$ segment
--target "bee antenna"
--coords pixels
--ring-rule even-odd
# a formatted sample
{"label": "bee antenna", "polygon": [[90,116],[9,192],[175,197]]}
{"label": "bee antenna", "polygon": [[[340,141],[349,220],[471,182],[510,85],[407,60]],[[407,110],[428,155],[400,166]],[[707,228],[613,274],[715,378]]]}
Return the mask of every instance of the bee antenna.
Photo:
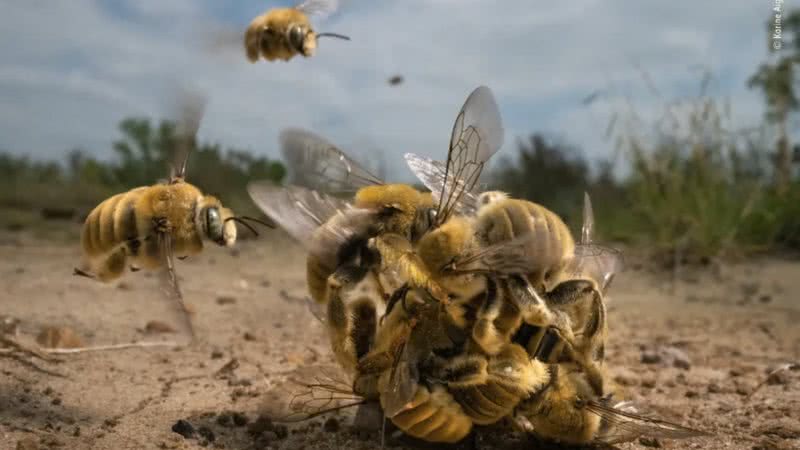
{"label": "bee antenna", "polygon": [[325,33],[319,33],[315,36],[320,37],[333,37],[344,40],[350,40],[350,37],[341,34],[335,33],[331,33],[327,32]]}
{"label": "bee antenna", "polygon": [[244,218],[238,217],[231,217],[227,219],[226,218],[225,222],[232,220],[241,224],[249,229],[255,236],[259,236],[259,233],[255,230],[256,229],[242,219]]}
{"label": "bee antenna", "polygon": [[259,219],[247,216],[239,216],[240,219],[247,220],[257,223],[268,228],[275,228],[275,224],[266,222]]}

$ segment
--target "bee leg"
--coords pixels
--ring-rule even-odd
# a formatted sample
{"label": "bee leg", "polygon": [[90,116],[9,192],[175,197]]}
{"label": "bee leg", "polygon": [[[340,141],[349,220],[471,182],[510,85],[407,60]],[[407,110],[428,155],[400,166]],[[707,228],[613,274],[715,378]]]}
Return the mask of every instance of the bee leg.
{"label": "bee leg", "polygon": [[169,221],[166,217],[153,217],[152,219],[154,231],[158,233],[171,233],[172,227]]}
{"label": "bee leg", "polygon": [[333,289],[329,288],[328,293],[329,297],[327,302],[328,330],[330,338],[331,347],[335,356],[346,370],[351,370],[355,369],[357,363],[355,346],[350,333],[352,326],[352,317],[340,295],[340,288],[334,287]]}
{"label": "bee leg", "polygon": [[384,313],[380,319],[380,323],[382,324],[385,318],[392,310],[399,300],[404,300],[410,288],[407,282],[401,286],[401,287],[394,291],[388,300],[386,308]]}
{"label": "bee leg", "polygon": [[473,353],[462,354],[448,359],[438,357],[433,359],[429,364],[426,378],[430,381],[438,382],[444,384],[449,388],[465,388],[485,384],[488,378],[488,362],[486,357],[482,355]]}
{"label": "bee leg", "polygon": [[575,279],[562,282],[552,290],[546,293],[545,298],[548,305],[555,307],[561,307],[568,306],[577,302],[590,298],[589,295],[593,294],[596,290],[594,283],[587,280]]}
{"label": "bee leg", "polygon": [[76,268],[73,269],[73,275],[76,276],[80,276],[92,279],[96,279],[96,276],[90,273],[76,267]]}
{"label": "bee leg", "polygon": [[388,302],[390,298],[390,294],[387,293],[382,284],[377,269],[372,269],[370,272],[374,280],[376,287],[381,298],[384,302]]}

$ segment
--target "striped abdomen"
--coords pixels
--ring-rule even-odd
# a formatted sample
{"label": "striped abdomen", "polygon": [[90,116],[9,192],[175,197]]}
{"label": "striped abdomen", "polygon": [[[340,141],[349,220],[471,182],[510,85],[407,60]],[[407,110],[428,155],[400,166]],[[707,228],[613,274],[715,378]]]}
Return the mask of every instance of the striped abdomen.
{"label": "striped abdomen", "polygon": [[90,260],[106,256],[122,244],[131,239],[143,237],[137,226],[137,219],[136,202],[148,187],[139,187],[126,192],[112,196],[101,203],[88,215],[82,229],[81,244],[84,253]]}
{"label": "striped abdomen", "polygon": [[[431,442],[454,443],[459,441],[468,435],[474,422],[466,415],[461,407],[443,385],[433,384],[430,389],[420,384],[413,399],[404,410],[391,418],[393,424],[411,436]],[[381,395],[381,403],[383,403],[383,395]]]}
{"label": "striped abdomen", "polygon": [[488,204],[479,211],[476,227],[476,234],[483,243],[489,245],[505,242],[528,233],[532,234],[533,238],[525,243],[528,254],[535,256],[536,264],[531,267],[529,278],[532,284],[537,288],[551,280],[562,271],[574,253],[575,243],[569,229],[560,217],[545,207],[529,201],[514,199],[507,199]]}
{"label": "striped abdomen", "polygon": [[487,376],[485,382],[463,387],[449,387],[451,394],[475,424],[482,425],[492,424],[502,419],[512,412],[519,402],[544,385],[548,378],[544,366],[537,362],[532,362],[523,348],[515,344],[506,344],[501,352],[495,356],[489,357],[486,370]]}

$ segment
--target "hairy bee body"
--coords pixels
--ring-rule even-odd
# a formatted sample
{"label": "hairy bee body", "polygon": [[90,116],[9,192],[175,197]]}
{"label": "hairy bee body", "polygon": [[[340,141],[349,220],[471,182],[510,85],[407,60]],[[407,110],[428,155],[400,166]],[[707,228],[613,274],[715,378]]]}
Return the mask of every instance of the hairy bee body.
{"label": "hairy bee body", "polygon": [[[406,433],[414,437],[431,442],[452,443],[458,442],[469,434],[473,425],[473,420],[465,412],[461,405],[443,385],[435,384],[429,388],[423,385],[418,385],[415,395],[403,411],[391,418],[393,424]],[[387,372],[382,378],[388,378]],[[383,396],[380,403],[384,403]]]}
{"label": "hairy bee body", "polygon": [[525,234],[530,234],[535,238],[528,240],[525,244],[529,253],[536,256],[535,260],[536,264],[530,268],[528,279],[537,290],[547,287],[551,287],[573,256],[575,248],[575,242],[569,229],[559,216],[541,205],[526,200],[502,198],[487,203],[480,208],[475,225],[475,233],[485,246],[509,241]]}
{"label": "hairy bee body", "polygon": [[469,373],[469,364],[463,365],[449,363],[450,378],[447,382],[448,389],[453,397],[476,425],[489,425],[495,423],[510,414],[521,400],[526,398],[539,389],[548,381],[548,374],[545,366],[538,361],[530,359],[524,349],[518,345],[506,343],[496,355],[489,356],[478,353],[469,353],[467,360],[486,361],[476,367],[483,366],[483,370],[473,373]]}
{"label": "hairy bee body", "polygon": [[[256,62],[261,57],[269,61],[278,59],[286,61],[298,54],[308,57],[313,55],[316,48],[316,36],[305,13],[295,8],[275,8],[253,19],[247,29],[245,34],[244,43],[247,56],[251,62]],[[304,31],[304,36],[300,42],[291,42],[290,33],[295,26]]]}
{"label": "hairy bee body", "polygon": [[601,417],[585,408],[579,399],[593,399],[600,398],[594,392],[584,374],[572,364],[564,363],[550,366],[550,382],[544,389],[519,404],[516,413],[529,421],[532,426],[533,433],[540,437],[548,440],[570,444],[584,444],[592,441],[601,427]]}
{"label": "hairy bee body", "polygon": [[236,236],[235,224],[224,221],[233,214],[227,208],[223,208],[217,198],[203,195],[197,187],[185,182],[134,188],[127,192],[115,195],[100,203],[86,218],[81,235],[81,244],[85,260],[98,278],[103,281],[110,281],[119,277],[128,265],[146,269],[156,269],[164,264],[156,235],[159,230],[172,235],[172,250],[179,257],[200,253],[203,248],[203,237],[208,228],[205,220],[205,212],[212,208],[216,210],[219,220],[216,224],[219,244],[229,246],[235,242]]}

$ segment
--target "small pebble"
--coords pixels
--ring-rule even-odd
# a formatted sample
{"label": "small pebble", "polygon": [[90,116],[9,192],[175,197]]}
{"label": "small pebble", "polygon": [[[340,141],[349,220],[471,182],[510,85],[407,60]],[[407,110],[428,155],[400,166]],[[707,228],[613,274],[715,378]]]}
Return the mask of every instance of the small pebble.
{"label": "small pebble", "polygon": [[271,419],[261,414],[255,421],[248,426],[247,430],[250,435],[257,436],[268,431],[274,431],[274,425]]}
{"label": "small pebble", "polygon": [[235,297],[229,296],[219,296],[216,300],[217,304],[222,305],[235,304],[237,300],[236,299]]}
{"label": "small pebble", "polygon": [[647,364],[655,364],[661,362],[661,356],[657,353],[653,351],[643,351],[641,355],[641,362]]}
{"label": "small pebble", "polygon": [[194,427],[188,421],[181,419],[176,422],[172,427],[172,431],[182,436],[187,439],[195,438],[196,431]]}
{"label": "small pebble", "polygon": [[246,341],[255,341],[256,339],[255,335],[249,332],[245,332],[243,335],[243,339]]}
{"label": "small pebble", "polygon": [[216,438],[216,437],[213,431],[209,428],[205,426],[202,426],[197,429],[197,433],[209,442],[214,442]]}
{"label": "small pebble", "polygon": [[168,324],[164,322],[156,320],[148,321],[145,327],[145,332],[150,333],[172,333],[176,332],[175,328]]}
{"label": "small pebble", "polygon": [[213,359],[219,359],[223,357],[224,355],[222,351],[218,350],[213,350],[210,356],[212,360]]}
{"label": "small pebble", "polygon": [[659,440],[655,438],[645,437],[640,437],[639,442],[642,446],[654,448],[661,448],[661,444]]}

